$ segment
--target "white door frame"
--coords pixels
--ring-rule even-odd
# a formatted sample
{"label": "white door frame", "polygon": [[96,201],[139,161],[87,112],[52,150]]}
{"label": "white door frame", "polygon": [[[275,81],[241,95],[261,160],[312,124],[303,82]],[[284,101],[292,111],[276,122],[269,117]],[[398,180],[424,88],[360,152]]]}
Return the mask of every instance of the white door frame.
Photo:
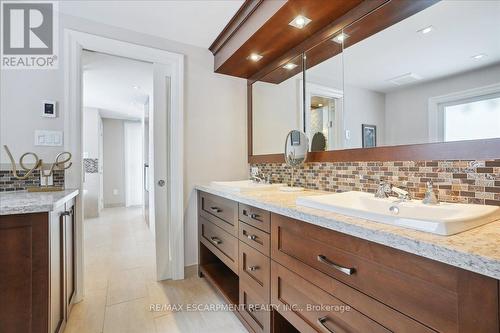
{"label": "white door frame", "polygon": [[[169,217],[166,221],[156,221],[157,226],[155,236],[156,242],[163,242],[157,248],[167,245],[170,250],[169,256],[157,250],[157,262],[163,262],[167,267],[157,267],[157,272],[170,272],[169,276],[157,276],[159,280],[167,278],[178,279],[184,279],[184,232],[183,213],[184,209],[183,168],[183,113],[184,55],[166,51],[67,29],[64,29],[64,111],[65,149],[73,153],[73,167],[66,173],[66,187],[83,189],[82,138],[82,81],[81,56],[84,49],[170,66],[171,70],[171,95],[168,118],[168,139],[169,173],[168,177]],[[83,237],[83,202],[81,194],[77,198],[76,225],[76,289],[75,302],[83,299],[84,260]],[[166,231],[168,235],[160,234],[161,230]]]}
{"label": "white door frame", "polygon": [[[310,112],[308,112],[310,108],[312,95],[328,98],[333,98],[337,100],[335,111],[335,123],[337,127],[335,130],[335,149],[339,148],[341,144],[343,129],[343,105],[339,105],[337,101],[343,99],[343,91],[329,87],[309,82],[306,82],[306,95],[305,102],[306,110],[305,115],[306,119],[304,124],[304,112],[301,111],[301,131],[304,127],[306,135],[310,138],[309,141],[310,149],[312,144],[312,138],[314,134],[310,132],[310,128],[306,127],[310,124]],[[302,100],[303,91],[300,88],[300,99]],[[300,86],[303,86],[303,80],[300,80]]]}

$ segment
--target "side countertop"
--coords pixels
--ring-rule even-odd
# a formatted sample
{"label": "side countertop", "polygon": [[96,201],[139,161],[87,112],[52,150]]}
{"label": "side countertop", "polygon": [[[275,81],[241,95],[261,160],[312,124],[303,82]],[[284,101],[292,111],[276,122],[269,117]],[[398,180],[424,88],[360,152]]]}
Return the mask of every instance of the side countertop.
{"label": "side countertop", "polygon": [[500,279],[500,220],[451,236],[442,236],[375,222],[368,220],[296,205],[296,197],[324,194],[322,191],[282,192],[275,190],[254,191],[243,193],[235,192],[208,185],[197,185],[196,189],[249,205],[312,224],[404,251],[497,279]]}
{"label": "side countertop", "polygon": [[78,195],[79,191],[78,189],[67,189],[63,191],[51,192],[28,192],[24,191],[6,192],[0,192],[0,215],[26,214],[31,213],[48,212],[53,210],[62,204]]}

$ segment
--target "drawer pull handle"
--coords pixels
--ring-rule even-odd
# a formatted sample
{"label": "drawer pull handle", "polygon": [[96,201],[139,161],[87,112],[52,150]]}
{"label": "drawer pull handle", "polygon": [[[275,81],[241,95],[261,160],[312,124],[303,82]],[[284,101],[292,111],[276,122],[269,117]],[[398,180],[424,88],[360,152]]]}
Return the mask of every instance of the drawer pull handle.
{"label": "drawer pull handle", "polygon": [[222,242],[219,238],[215,237],[211,237],[211,241],[216,245],[218,245],[222,243]]}
{"label": "drawer pull handle", "polygon": [[331,261],[323,255],[318,255],[317,258],[318,261],[327,265],[347,275],[351,275],[355,273],[355,269],[353,268],[348,268],[340,266]]}
{"label": "drawer pull handle", "polygon": [[259,267],[259,266],[251,266],[246,270],[251,271],[255,271],[260,268]]}
{"label": "drawer pull handle", "polygon": [[260,222],[262,222],[260,215],[258,214],[253,213],[249,215],[247,210],[246,209],[242,209],[244,210],[242,211],[243,215],[251,218],[252,219],[256,220]]}
{"label": "drawer pull handle", "polygon": [[210,207],[210,211],[211,209],[214,213],[218,213],[222,212],[222,209],[221,209],[217,207]]}
{"label": "drawer pull handle", "polygon": [[262,222],[260,218],[260,215],[256,214],[255,215],[254,213],[250,215],[250,219],[251,218],[258,221]]}
{"label": "drawer pull handle", "polygon": [[333,331],[325,325],[325,323],[328,319],[327,316],[322,317],[317,319],[318,324],[320,324],[326,331],[332,333],[336,333]]}
{"label": "drawer pull handle", "polygon": [[255,241],[257,238],[257,236],[255,235],[247,235],[247,238],[253,241]]}

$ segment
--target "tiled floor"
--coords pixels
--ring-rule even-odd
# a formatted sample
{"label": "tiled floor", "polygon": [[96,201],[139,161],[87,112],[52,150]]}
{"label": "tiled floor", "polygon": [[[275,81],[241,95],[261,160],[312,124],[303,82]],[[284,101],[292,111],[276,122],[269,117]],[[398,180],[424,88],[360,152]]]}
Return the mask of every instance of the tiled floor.
{"label": "tiled floor", "polygon": [[[222,304],[223,302],[204,279],[198,278],[194,272],[188,272],[186,280],[156,282],[155,274],[154,238],[144,222],[141,209],[133,208],[113,208],[104,210],[99,218],[85,220],[85,299],[74,306],[64,333],[144,333],[155,332],[159,333],[218,332],[247,332],[233,313],[227,312],[204,312],[178,311],[167,308],[167,304],[186,306],[190,304]],[[157,311],[150,310],[152,305],[158,305]]]}

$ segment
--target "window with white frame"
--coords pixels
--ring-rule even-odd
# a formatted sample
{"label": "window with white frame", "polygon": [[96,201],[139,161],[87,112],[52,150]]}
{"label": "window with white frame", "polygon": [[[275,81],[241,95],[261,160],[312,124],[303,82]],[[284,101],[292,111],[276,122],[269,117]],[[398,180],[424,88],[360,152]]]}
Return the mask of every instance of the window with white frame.
{"label": "window with white frame", "polygon": [[475,88],[465,91],[456,92],[443,96],[433,97],[429,99],[429,142],[444,142],[468,140],[500,138],[500,83],[488,86]]}
{"label": "window with white frame", "polygon": [[442,133],[443,141],[447,142],[452,141],[483,139],[495,138],[500,137],[500,93],[479,96],[441,104],[439,105],[440,115],[442,119]]}

